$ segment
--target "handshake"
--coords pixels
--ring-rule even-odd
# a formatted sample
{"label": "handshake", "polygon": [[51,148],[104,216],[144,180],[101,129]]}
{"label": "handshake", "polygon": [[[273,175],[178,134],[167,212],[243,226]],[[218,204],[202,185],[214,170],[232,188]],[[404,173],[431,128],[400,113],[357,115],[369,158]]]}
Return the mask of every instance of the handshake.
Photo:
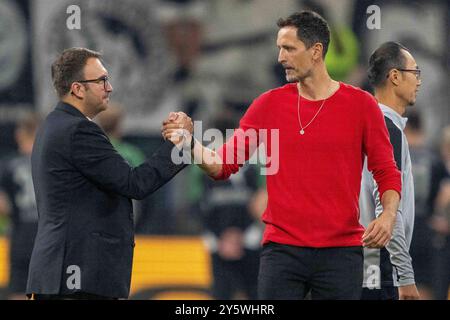
{"label": "handshake", "polygon": [[191,118],[182,112],[170,112],[168,118],[163,121],[163,125],[161,129],[162,136],[165,140],[169,140],[173,143],[180,149],[184,147],[190,146],[193,138],[193,123]]}

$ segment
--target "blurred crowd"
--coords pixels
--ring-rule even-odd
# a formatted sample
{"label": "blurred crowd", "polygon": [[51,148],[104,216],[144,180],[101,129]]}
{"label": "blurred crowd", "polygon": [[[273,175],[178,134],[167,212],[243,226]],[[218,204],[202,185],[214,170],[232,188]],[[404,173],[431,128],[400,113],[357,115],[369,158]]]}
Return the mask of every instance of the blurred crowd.
{"label": "blurred crowd", "polygon": [[[450,152],[449,69],[450,65],[448,29],[450,17],[450,5],[443,1],[291,0],[274,1],[270,0],[153,0],[149,1],[129,1],[145,7],[155,31],[147,36],[160,39],[146,42],[149,51],[156,45],[160,53],[145,61],[145,51],[139,43],[139,34],[127,37],[124,26],[113,19],[101,27],[116,30],[110,47],[103,38],[96,43],[96,35],[80,43],[77,36],[52,47],[56,52],[64,47],[87,44],[104,51],[105,59],[112,72],[112,81],[115,91],[110,109],[100,114],[96,120],[110,138],[114,146],[131,165],[138,166],[162,140],[159,133],[160,123],[170,111],[183,111],[196,120],[201,120],[203,129],[216,128],[222,131],[237,127],[240,118],[253,100],[264,91],[285,84],[284,72],[277,63],[276,20],[298,10],[312,9],[328,20],[332,29],[332,39],[326,61],[331,78],[370,90],[366,74],[368,56],[382,41],[399,41],[412,51],[422,71],[423,79],[416,106],[410,107],[406,132],[411,153],[416,203],[416,219],[411,251],[418,286],[423,299],[447,299],[450,280]],[[264,178],[254,166],[247,166],[229,181],[214,184],[193,165],[148,199],[134,203],[137,233],[167,235],[201,235],[211,255],[214,283],[211,295],[219,299],[255,298],[259,243],[263,228],[261,217],[267,201]],[[0,231],[10,237],[12,252],[21,252],[20,258],[11,257],[11,278],[10,297],[15,298],[23,284],[24,264],[32,244],[14,239],[33,238],[37,220],[29,162],[33,138],[41,117],[51,110],[51,98],[38,97],[30,108],[12,120],[1,119],[0,168]],[[367,7],[373,4],[381,8],[381,30],[370,30],[367,26]],[[142,86],[147,101],[143,104],[139,99],[141,92],[129,88]],[[47,70],[36,68],[35,78],[45,78]],[[133,48],[134,52],[120,55],[124,48]],[[69,1],[84,6],[88,1]],[[41,85],[34,89],[39,96]],[[54,95],[47,86],[47,95]],[[141,79],[133,79],[133,75],[140,75]],[[5,134],[9,130],[15,134]]]}

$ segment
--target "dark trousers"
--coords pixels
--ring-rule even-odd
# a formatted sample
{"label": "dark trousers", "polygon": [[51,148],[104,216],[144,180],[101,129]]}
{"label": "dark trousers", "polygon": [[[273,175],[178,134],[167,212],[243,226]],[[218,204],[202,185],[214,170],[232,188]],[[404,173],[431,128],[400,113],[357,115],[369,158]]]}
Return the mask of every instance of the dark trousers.
{"label": "dark trousers", "polygon": [[363,277],[363,247],[306,248],[272,243],[265,244],[262,250],[260,262],[260,269],[258,281],[258,295],[260,299],[279,300],[277,299],[292,300],[304,299],[310,291],[312,300],[340,300],[344,299],[353,300],[359,300],[361,296]]}
{"label": "dark trousers", "polygon": [[399,300],[398,288],[393,286],[385,286],[387,287],[382,287],[379,289],[375,289],[363,288],[362,293],[361,300]]}
{"label": "dark trousers", "polygon": [[109,297],[93,294],[81,292],[76,292],[76,293],[64,295],[56,294],[33,294],[31,297],[32,300],[118,300],[115,298]]}
{"label": "dark trousers", "polygon": [[434,245],[434,254],[432,274],[433,282],[432,280],[434,295],[434,299],[439,300],[447,300],[449,296],[450,286],[450,236],[435,235],[435,238],[433,239]]}
{"label": "dark trousers", "polygon": [[259,250],[245,250],[245,254],[242,259],[234,261],[226,260],[222,258],[217,254],[212,254],[212,266],[214,278],[212,292],[214,298],[220,300],[228,300],[232,299],[237,290],[241,290],[245,294],[247,298],[252,300],[257,299],[257,281],[259,265]]}

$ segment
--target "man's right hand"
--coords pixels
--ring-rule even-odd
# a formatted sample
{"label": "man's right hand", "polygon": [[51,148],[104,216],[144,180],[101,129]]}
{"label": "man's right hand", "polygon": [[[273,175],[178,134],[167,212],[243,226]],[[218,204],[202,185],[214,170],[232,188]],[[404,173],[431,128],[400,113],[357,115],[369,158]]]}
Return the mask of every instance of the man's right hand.
{"label": "man's right hand", "polygon": [[163,125],[161,129],[162,136],[178,146],[183,143],[190,143],[192,138],[193,130],[193,123],[191,118],[182,112],[171,112],[166,120],[163,121]]}
{"label": "man's right hand", "polygon": [[395,223],[396,216],[389,212],[383,212],[380,216],[371,222],[368,226],[363,236],[363,245],[368,248],[382,248],[386,246],[391,239]]}
{"label": "man's right hand", "polygon": [[[186,148],[190,148],[192,144],[193,134],[193,123],[190,117],[182,112],[171,112],[166,120],[163,121],[163,125],[161,129],[162,136],[166,139],[168,139],[177,146],[178,149]],[[212,177],[216,177],[222,169],[222,160],[216,152],[203,146],[197,139],[192,149],[191,154],[196,164],[207,174]]]}
{"label": "man's right hand", "polygon": [[399,296],[399,300],[418,300],[421,298],[420,297],[419,293],[415,284],[410,284],[412,285],[400,286],[398,288]]}

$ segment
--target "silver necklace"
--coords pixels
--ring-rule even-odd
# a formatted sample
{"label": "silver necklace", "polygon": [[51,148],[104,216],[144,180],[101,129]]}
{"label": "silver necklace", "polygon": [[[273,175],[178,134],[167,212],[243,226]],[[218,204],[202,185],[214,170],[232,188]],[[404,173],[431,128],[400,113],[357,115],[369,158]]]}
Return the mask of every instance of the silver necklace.
{"label": "silver necklace", "polygon": [[300,125],[300,129],[299,133],[304,136],[305,130],[314,120],[320,112],[322,109],[326,100],[327,99],[324,99],[318,111],[307,125],[303,127],[301,122],[300,115],[300,94],[298,94],[297,110],[299,125]]}

